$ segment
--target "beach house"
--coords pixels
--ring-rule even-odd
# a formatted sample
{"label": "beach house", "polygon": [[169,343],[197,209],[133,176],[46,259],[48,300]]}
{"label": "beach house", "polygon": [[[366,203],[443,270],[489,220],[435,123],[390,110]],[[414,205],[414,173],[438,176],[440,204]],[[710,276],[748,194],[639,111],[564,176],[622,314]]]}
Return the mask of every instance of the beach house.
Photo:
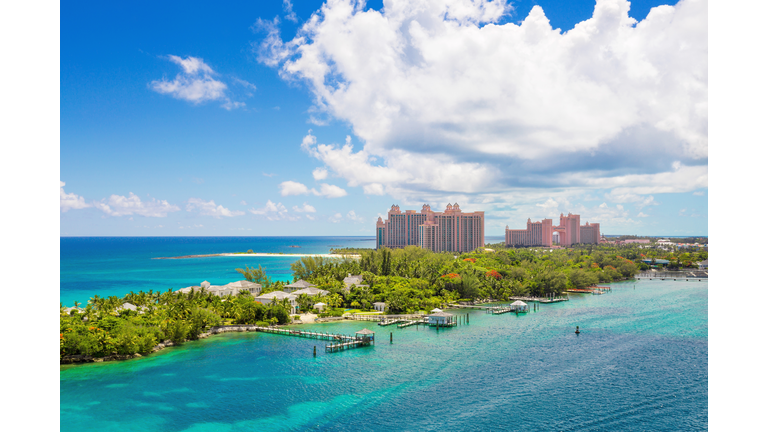
{"label": "beach house", "polygon": [[268,305],[272,304],[273,300],[278,303],[280,303],[285,299],[287,299],[290,305],[290,313],[294,314],[298,313],[298,305],[296,301],[296,296],[292,294],[286,293],[282,291],[274,291],[272,292],[255,297],[254,300],[265,305]]}

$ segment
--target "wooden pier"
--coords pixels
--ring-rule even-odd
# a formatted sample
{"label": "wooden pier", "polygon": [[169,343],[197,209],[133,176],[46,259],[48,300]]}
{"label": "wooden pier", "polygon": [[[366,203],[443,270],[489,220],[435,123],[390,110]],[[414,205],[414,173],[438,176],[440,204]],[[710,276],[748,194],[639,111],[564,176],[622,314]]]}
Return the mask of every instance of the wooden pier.
{"label": "wooden pier", "polygon": [[428,322],[426,318],[422,318],[422,319],[407,321],[403,323],[397,325],[398,328],[405,328],[414,325],[424,324],[428,324]]}
{"label": "wooden pier", "polygon": [[351,340],[353,341],[339,343],[335,344],[327,345],[326,344],[325,351],[330,353],[335,352],[346,350],[363,346],[368,346],[361,340]]}
{"label": "wooden pier", "polygon": [[321,332],[285,329],[273,327],[266,327],[251,325],[233,325],[229,326],[219,326],[211,328],[211,333],[214,334],[225,332],[236,332],[253,331],[281,335],[331,341],[336,342],[326,346],[326,352],[335,352],[364,346],[368,346],[372,344],[374,340],[373,334],[370,330],[364,329],[354,336],[339,334]]}

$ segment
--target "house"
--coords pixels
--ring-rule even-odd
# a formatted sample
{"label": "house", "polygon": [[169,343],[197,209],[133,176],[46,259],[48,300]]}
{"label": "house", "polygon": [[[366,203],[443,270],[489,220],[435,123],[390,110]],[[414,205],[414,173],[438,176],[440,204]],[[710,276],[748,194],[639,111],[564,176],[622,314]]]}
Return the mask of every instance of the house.
{"label": "house", "polygon": [[383,312],[385,311],[387,306],[385,302],[374,302],[373,305],[374,310],[378,311]]}
{"label": "house", "polygon": [[243,290],[245,290],[252,294],[253,296],[257,296],[261,293],[262,287],[261,285],[256,283],[245,280],[240,281],[232,282],[224,286],[229,289],[234,291],[234,295],[238,293]]}
{"label": "house", "polygon": [[352,275],[348,273],[347,277],[342,280],[345,285],[345,289],[348,293],[350,291],[352,286],[363,287],[369,287],[369,285],[362,285],[363,279],[363,275]]}
{"label": "house", "polygon": [[708,268],[708,259],[697,263],[700,270],[707,270]]}
{"label": "house", "polygon": [[321,302],[314,304],[313,308],[320,312],[323,312],[326,308],[327,305],[324,303]]}
{"label": "house", "polygon": [[292,294],[286,293],[282,291],[275,291],[255,297],[254,300],[265,305],[271,305],[274,299],[277,303],[281,303],[283,299],[288,299],[290,306],[290,313],[294,314],[298,313],[298,305],[296,301],[296,296]]}
{"label": "house", "polygon": [[303,289],[317,286],[302,279],[301,279],[291,284],[283,286],[283,291],[287,293],[291,293],[295,291]]}
{"label": "house", "polygon": [[295,295],[296,296],[303,294],[310,296],[324,296],[329,294],[329,291],[324,290],[314,287],[307,287],[309,288],[300,289],[292,292],[291,294]]}
{"label": "house", "polygon": [[123,305],[118,308],[118,310],[123,309],[134,311],[138,310],[136,309],[138,308],[134,305],[126,302],[127,303],[123,303]]}
{"label": "house", "polygon": [[201,287],[206,288],[210,287],[211,284],[207,281],[203,281],[200,285]]}

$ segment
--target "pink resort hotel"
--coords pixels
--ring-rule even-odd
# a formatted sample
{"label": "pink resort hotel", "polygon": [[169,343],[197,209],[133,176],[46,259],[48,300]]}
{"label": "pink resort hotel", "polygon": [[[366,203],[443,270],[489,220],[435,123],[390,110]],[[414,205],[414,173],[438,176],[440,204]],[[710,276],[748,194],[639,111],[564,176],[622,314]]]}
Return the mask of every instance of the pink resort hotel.
{"label": "pink resort hotel", "polygon": [[433,212],[426,203],[418,213],[414,210],[408,210],[401,212],[399,206],[393,205],[387,215],[386,222],[380,216],[376,225],[376,248],[402,248],[409,245],[416,245],[437,252],[444,251],[463,252],[472,251],[479,247],[484,246],[484,212],[462,213],[458,204],[448,204],[443,212]]}
{"label": "pink resort hotel", "polygon": [[601,239],[599,223],[580,225],[580,216],[569,213],[566,217],[561,213],[559,226],[553,226],[553,219],[544,219],[539,222],[531,222],[529,217],[526,229],[511,229],[507,226],[505,233],[505,242],[507,246],[551,246],[555,244],[566,246],[582,243],[598,244]]}

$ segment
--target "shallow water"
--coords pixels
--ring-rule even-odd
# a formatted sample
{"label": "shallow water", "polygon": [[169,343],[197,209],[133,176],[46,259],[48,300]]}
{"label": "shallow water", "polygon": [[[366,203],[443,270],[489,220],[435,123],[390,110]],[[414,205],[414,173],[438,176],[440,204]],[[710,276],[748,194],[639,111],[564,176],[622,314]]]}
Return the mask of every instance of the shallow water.
{"label": "shallow water", "polygon": [[[230,333],[168,349],[145,358],[121,362],[60,367],[60,430],[184,431],[285,430],[575,430],[705,430],[707,426],[707,334],[707,282],[653,281],[613,283],[614,292],[600,296],[573,294],[570,302],[541,306],[540,311],[521,315],[490,315],[474,310],[455,311],[470,315],[470,324],[444,330],[386,327],[364,322],[328,323],[302,327],[349,334],[366,327],[377,332],[375,346],[330,354],[324,352],[325,341],[256,333]],[[314,345],[318,347],[318,357],[311,356]],[[583,333],[574,335],[577,324]],[[388,343],[391,331],[395,343]]]}
{"label": "shallow water", "polygon": [[[121,297],[131,291],[163,291],[197,285],[206,280],[215,285],[222,284],[244,279],[235,269],[262,265],[274,280],[292,280],[291,264],[296,261],[297,257],[211,257],[165,260],[151,259],[157,257],[167,257],[234,252],[244,252],[250,249],[256,252],[294,254],[302,253],[315,254],[328,253],[331,248],[342,247],[372,248],[375,244],[375,239],[370,237],[61,237],[60,242],[60,301],[66,306],[72,306],[75,300],[84,304],[94,295],[105,297],[113,295]],[[290,245],[301,246],[294,249]]]}

